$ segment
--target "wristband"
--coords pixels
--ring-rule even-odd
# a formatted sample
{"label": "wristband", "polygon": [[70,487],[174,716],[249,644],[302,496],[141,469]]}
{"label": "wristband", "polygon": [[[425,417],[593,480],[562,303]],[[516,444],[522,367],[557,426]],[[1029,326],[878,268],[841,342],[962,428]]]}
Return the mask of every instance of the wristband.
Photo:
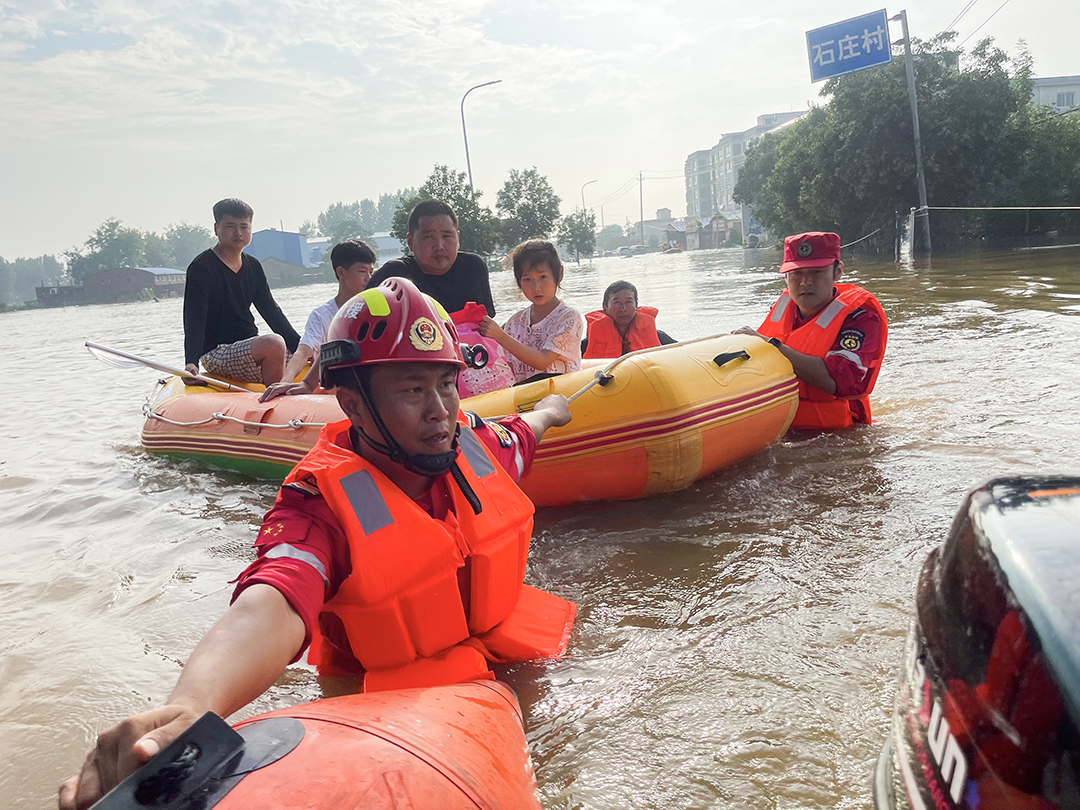
{"label": "wristband", "polygon": [[784,345],[780,339],[776,337],[771,337],[767,339],[768,343],[775,347],[779,349]]}

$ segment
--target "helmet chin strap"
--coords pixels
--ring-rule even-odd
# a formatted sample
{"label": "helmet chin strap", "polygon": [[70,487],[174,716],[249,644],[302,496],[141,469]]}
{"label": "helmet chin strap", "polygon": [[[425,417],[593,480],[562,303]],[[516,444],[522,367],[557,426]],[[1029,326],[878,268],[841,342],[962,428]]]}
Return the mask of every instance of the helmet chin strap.
{"label": "helmet chin strap", "polygon": [[451,449],[447,452],[435,454],[406,454],[387,428],[378,411],[357,368],[352,366],[352,372],[363,401],[385,443],[380,443],[370,436],[361,428],[355,425],[351,428],[374,450],[387,456],[393,461],[402,465],[411,472],[428,477],[438,477],[450,471],[456,460],[460,427],[456,427]]}

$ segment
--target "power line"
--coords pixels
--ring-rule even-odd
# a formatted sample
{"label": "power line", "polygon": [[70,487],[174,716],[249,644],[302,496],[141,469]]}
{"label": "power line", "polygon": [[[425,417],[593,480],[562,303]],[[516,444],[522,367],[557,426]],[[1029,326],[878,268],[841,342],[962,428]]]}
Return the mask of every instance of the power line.
{"label": "power line", "polygon": [[622,196],[631,189],[638,179],[636,172],[632,177],[621,185],[613,192],[603,198],[592,203],[593,206],[597,206],[604,205]]}
{"label": "power line", "polygon": [[978,1],[979,0],[969,0],[969,1],[954,18],[943,30],[948,31],[954,30],[954,26],[965,16]]}
{"label": "power line", "polygon": [[633,190],[639,182],[639,173],[644,179],[655,180],[669,180],[680,179],[684,177],[684,172],[680,169],[668,169],[670,170],[643,171],[633,175],[615,190],[602,198],[591,202],[590,207],[604,206],[616,201]]}
{"label": "power line", "polygon": [[1004,2],[977,28],[962,41],[961,41],[957,47],[960,48],[996,15],[1010,0],[1004,0]]}

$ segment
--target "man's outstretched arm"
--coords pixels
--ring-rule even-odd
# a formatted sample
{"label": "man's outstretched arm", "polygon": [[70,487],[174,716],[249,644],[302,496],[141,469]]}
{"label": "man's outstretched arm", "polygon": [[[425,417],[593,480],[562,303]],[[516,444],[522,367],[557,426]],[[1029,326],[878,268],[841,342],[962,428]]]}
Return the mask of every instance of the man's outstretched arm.
{"label": "man's outstretched arm", "polygon": [[195,648],[165,706],[130,717],[100,734],[80,773],[60,784],[59,807],[63,810],[87,809],[123,779],[144,764],[208,710],[225,717],[245,706],[272,685],[295,657],[305,638],[304,622],[281,593],[269,585],[255,584],[244,590]]}
{"label": "man's outstretched arm", "polygon": [[540,400],[534,407],[532,411],[521,414],[520,417],[533,431],[538,444],[541,440],[548,428],[562,426],[568,424],[572,418],[567,398],[559,394],[552,394]]}
{"label": "man's outstretched arm", "polygon": [[[791,364],[796,377],[803,382],[820,389],[829,394],[835,394],[837,388],[835,380],[831,376],[823,358],[802,353],[784,344],[777,348]],[[731,334],[740,334],[756,336],[765,342],[766,337],[749,327],[742,327],[736,330]]]}

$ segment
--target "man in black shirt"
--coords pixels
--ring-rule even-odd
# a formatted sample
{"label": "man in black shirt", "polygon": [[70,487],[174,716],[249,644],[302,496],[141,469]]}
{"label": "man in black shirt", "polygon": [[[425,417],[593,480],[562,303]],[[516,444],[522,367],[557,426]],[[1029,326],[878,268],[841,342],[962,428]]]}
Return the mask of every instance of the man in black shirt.
{"label": "man in black shirt", "polygon": [[[218,243],[195,258],[188,267],[183,308],[186,371],[197,375],[200,361],[207,373],[236,380],[269,385],[282,379],[288,354],[296,350],[300,338],[274,300],[259,260],[242,251],[251,242],[252,208],[239,199],[224,199],[214,205],[214,230]],[[275,334],[260,335],[250,308],[253,303]]]}
{"label": "man in black shirt", "polygon": [[436,299],[449,312],[457,312],[470,302],[484,305],[490,316],[494,316],[495,310],[489,283],[487,265],[480,256],[458,251],[459,237],[457,216],[450,205],[437,199],[416,204],[409,217],[407,243],[412,255],[386,262],[372,277],[366,288],[373,289],[390,277],[407,277],[423,292]]}

